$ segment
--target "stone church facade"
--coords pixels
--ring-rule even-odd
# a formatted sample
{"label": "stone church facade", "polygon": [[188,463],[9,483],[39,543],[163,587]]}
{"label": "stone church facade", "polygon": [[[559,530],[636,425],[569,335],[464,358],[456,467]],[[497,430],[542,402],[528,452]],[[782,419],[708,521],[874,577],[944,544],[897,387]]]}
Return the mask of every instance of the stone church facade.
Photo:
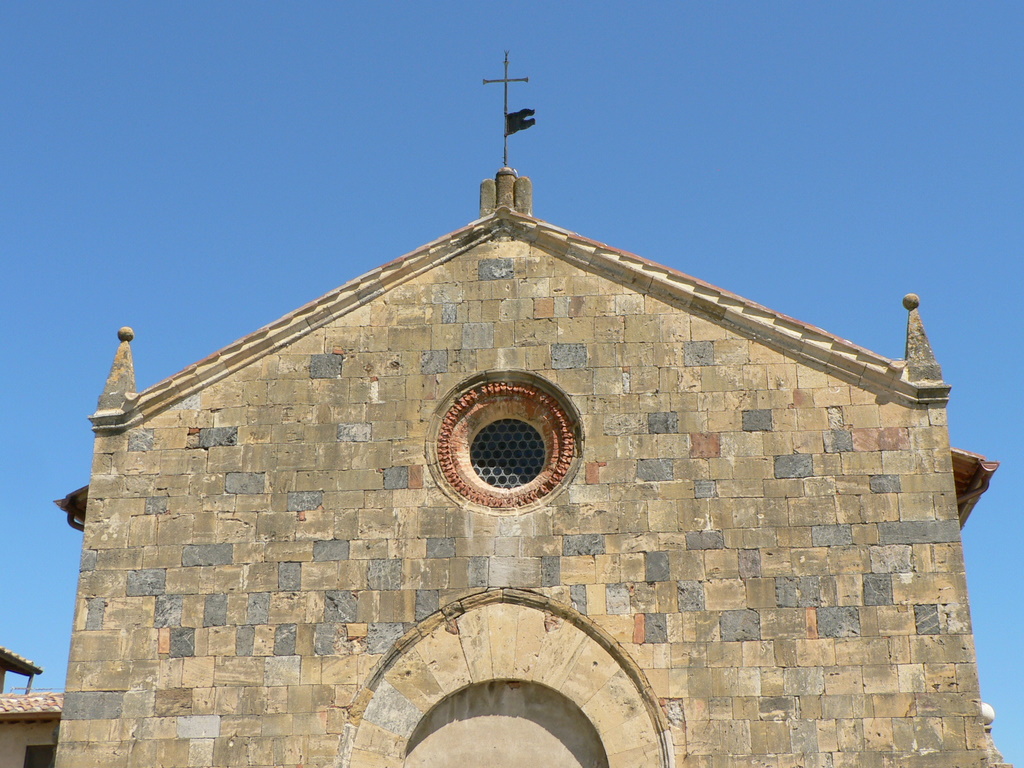
{"label": "stone church facade", "polygon": [[907,361],[893,361],[697,280],[532,218],[530,182],[505,168],[482,188],[481,219],[352,282],[144,391],[136,393],[127,328],[93,422],[97,436],[90,485],[66,501],[70,519],[84,525],[83,556],[57,767],[332,766],[351,768],[544,765],[565,768],[983,766],[998,760],[984,731],[958,521],[984,488],[986,461],[960,451],[961,482],[946,432],[946,387],[910,296]]}

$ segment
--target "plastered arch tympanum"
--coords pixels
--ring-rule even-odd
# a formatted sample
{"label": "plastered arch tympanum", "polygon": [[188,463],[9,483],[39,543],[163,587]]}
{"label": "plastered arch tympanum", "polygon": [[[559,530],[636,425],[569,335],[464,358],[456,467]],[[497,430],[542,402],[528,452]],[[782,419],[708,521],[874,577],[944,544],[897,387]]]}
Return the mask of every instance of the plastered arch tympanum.
{"label": "plastered arch tympanum", "polygon": [[642,671],[615,641],[590,620],[567,606],[532,592],[508,589],[482,592],[451,604],[414,627],[384,656],[351,708],[352,716],[340,765],[344,768],[403,768],[409,739],[420,722],[440,701],[470,686],[495,680],[522,681],[543,685],[572,701],[594,725],[612,768],[672,768],[673,747],[667,721]]}

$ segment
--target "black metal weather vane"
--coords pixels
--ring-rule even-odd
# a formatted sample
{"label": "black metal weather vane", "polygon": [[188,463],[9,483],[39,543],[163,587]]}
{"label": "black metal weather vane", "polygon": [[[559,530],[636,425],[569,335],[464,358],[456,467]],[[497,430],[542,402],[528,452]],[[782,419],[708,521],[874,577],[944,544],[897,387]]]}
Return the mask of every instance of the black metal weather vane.
{"label": "black metal weather vane", "polygon": [[483,84],[504,83],[504,146],[503,165],[508,167],[508,136],[519,131],[524,130],[534,125],[536,121],[533,117],[535,110],[531,109],[523,109],[513,113],[508,113],[508,83],[513,82],[529,82],[529,78],[509,78],[508,74],[509,62],[509,51],[505,50],[504,63],[504,77],[500,79],[484,79]]}

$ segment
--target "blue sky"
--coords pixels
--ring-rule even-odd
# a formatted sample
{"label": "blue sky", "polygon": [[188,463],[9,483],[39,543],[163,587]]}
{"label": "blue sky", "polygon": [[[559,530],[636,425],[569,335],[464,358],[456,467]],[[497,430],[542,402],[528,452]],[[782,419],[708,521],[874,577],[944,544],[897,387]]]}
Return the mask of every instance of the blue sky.
{"label": "blue sky", "polygon": [[1009,761],[1024,762],[1024,677],[1019,654],[1024,596],[1016,566],[1021,538],[1021,304],[1024,191],[1024,4],[1007,2],[862,2],[502,3],[5,3],[0,6],[0,253],[3,266],[4,375],[0,379],[8,424],[0,464],[6,494],[0,505],[0,643],[44,665],[41,687],[63,687],[80,539],[50,502],[88,481],[92,436],[88,422],[114,352],[118,326],[132,325],[138,385],[145,387],[348,280],[476,218],[479,180],[493,174],[501,162],[501,88],[480,80],[500,77],[503,49],[511,49],[511,75],[531,78],[511,88],[510,107],[537,109],[537,126],[510,139],[511,164],[534,179],[536,215],[548,221],[682,270],[891,357],[902,357],[906,314],[900,298],[913,290],[953,393],[949,412],[952,443],[1003,462],[963,535],[984,698],[997,708],[996,739]]}

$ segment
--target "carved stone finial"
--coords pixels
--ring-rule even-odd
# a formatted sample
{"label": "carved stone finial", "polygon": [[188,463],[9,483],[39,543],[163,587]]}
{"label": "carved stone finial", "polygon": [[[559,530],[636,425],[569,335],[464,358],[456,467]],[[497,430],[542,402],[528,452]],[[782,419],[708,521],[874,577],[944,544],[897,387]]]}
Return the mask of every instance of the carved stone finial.
{"label": "carved stone finial", "polygon": [[528,177],[524,176],[520,177],[515,170],[506,166],[499,169],[494,179],[486,179],[481,183],[480,202],[480,217],[492,214],[499,208],[504,207],[516,212],[530,216],[533,216],[532,183]]}
{"label": "carved stone finial", "polygon": [[514,199],[514,185],[517,175],[515,171],[508,167],[503,167],[496,173],[496,206],[509,208],[515,210]]}
{"label": "carved stone finial", "polygon": [[907,377],[910,382],[943,382],[943,377],[941,367],[937,361],[927,336],[919,311],[920,299],[916,294],[910,293],[903,298],[903,306],[909,311],[906,344],[906,369]]}
{"label": "carved stone finial", "polygon": [[496,184],[494,179],[489,178],[482,181],[480,191],[480,218],[494,213],[496,206]]}
{"label": "carved stone finial", "polygon": [[136,387],[132,353],[130,343],[134,338],[134,332],[132,328],[125,326],[118,330],[118,338],[120,342],[103,391],[99,399],[98,406],[98,411],[113,410],[123,410],[127,394],[136,392]]}

